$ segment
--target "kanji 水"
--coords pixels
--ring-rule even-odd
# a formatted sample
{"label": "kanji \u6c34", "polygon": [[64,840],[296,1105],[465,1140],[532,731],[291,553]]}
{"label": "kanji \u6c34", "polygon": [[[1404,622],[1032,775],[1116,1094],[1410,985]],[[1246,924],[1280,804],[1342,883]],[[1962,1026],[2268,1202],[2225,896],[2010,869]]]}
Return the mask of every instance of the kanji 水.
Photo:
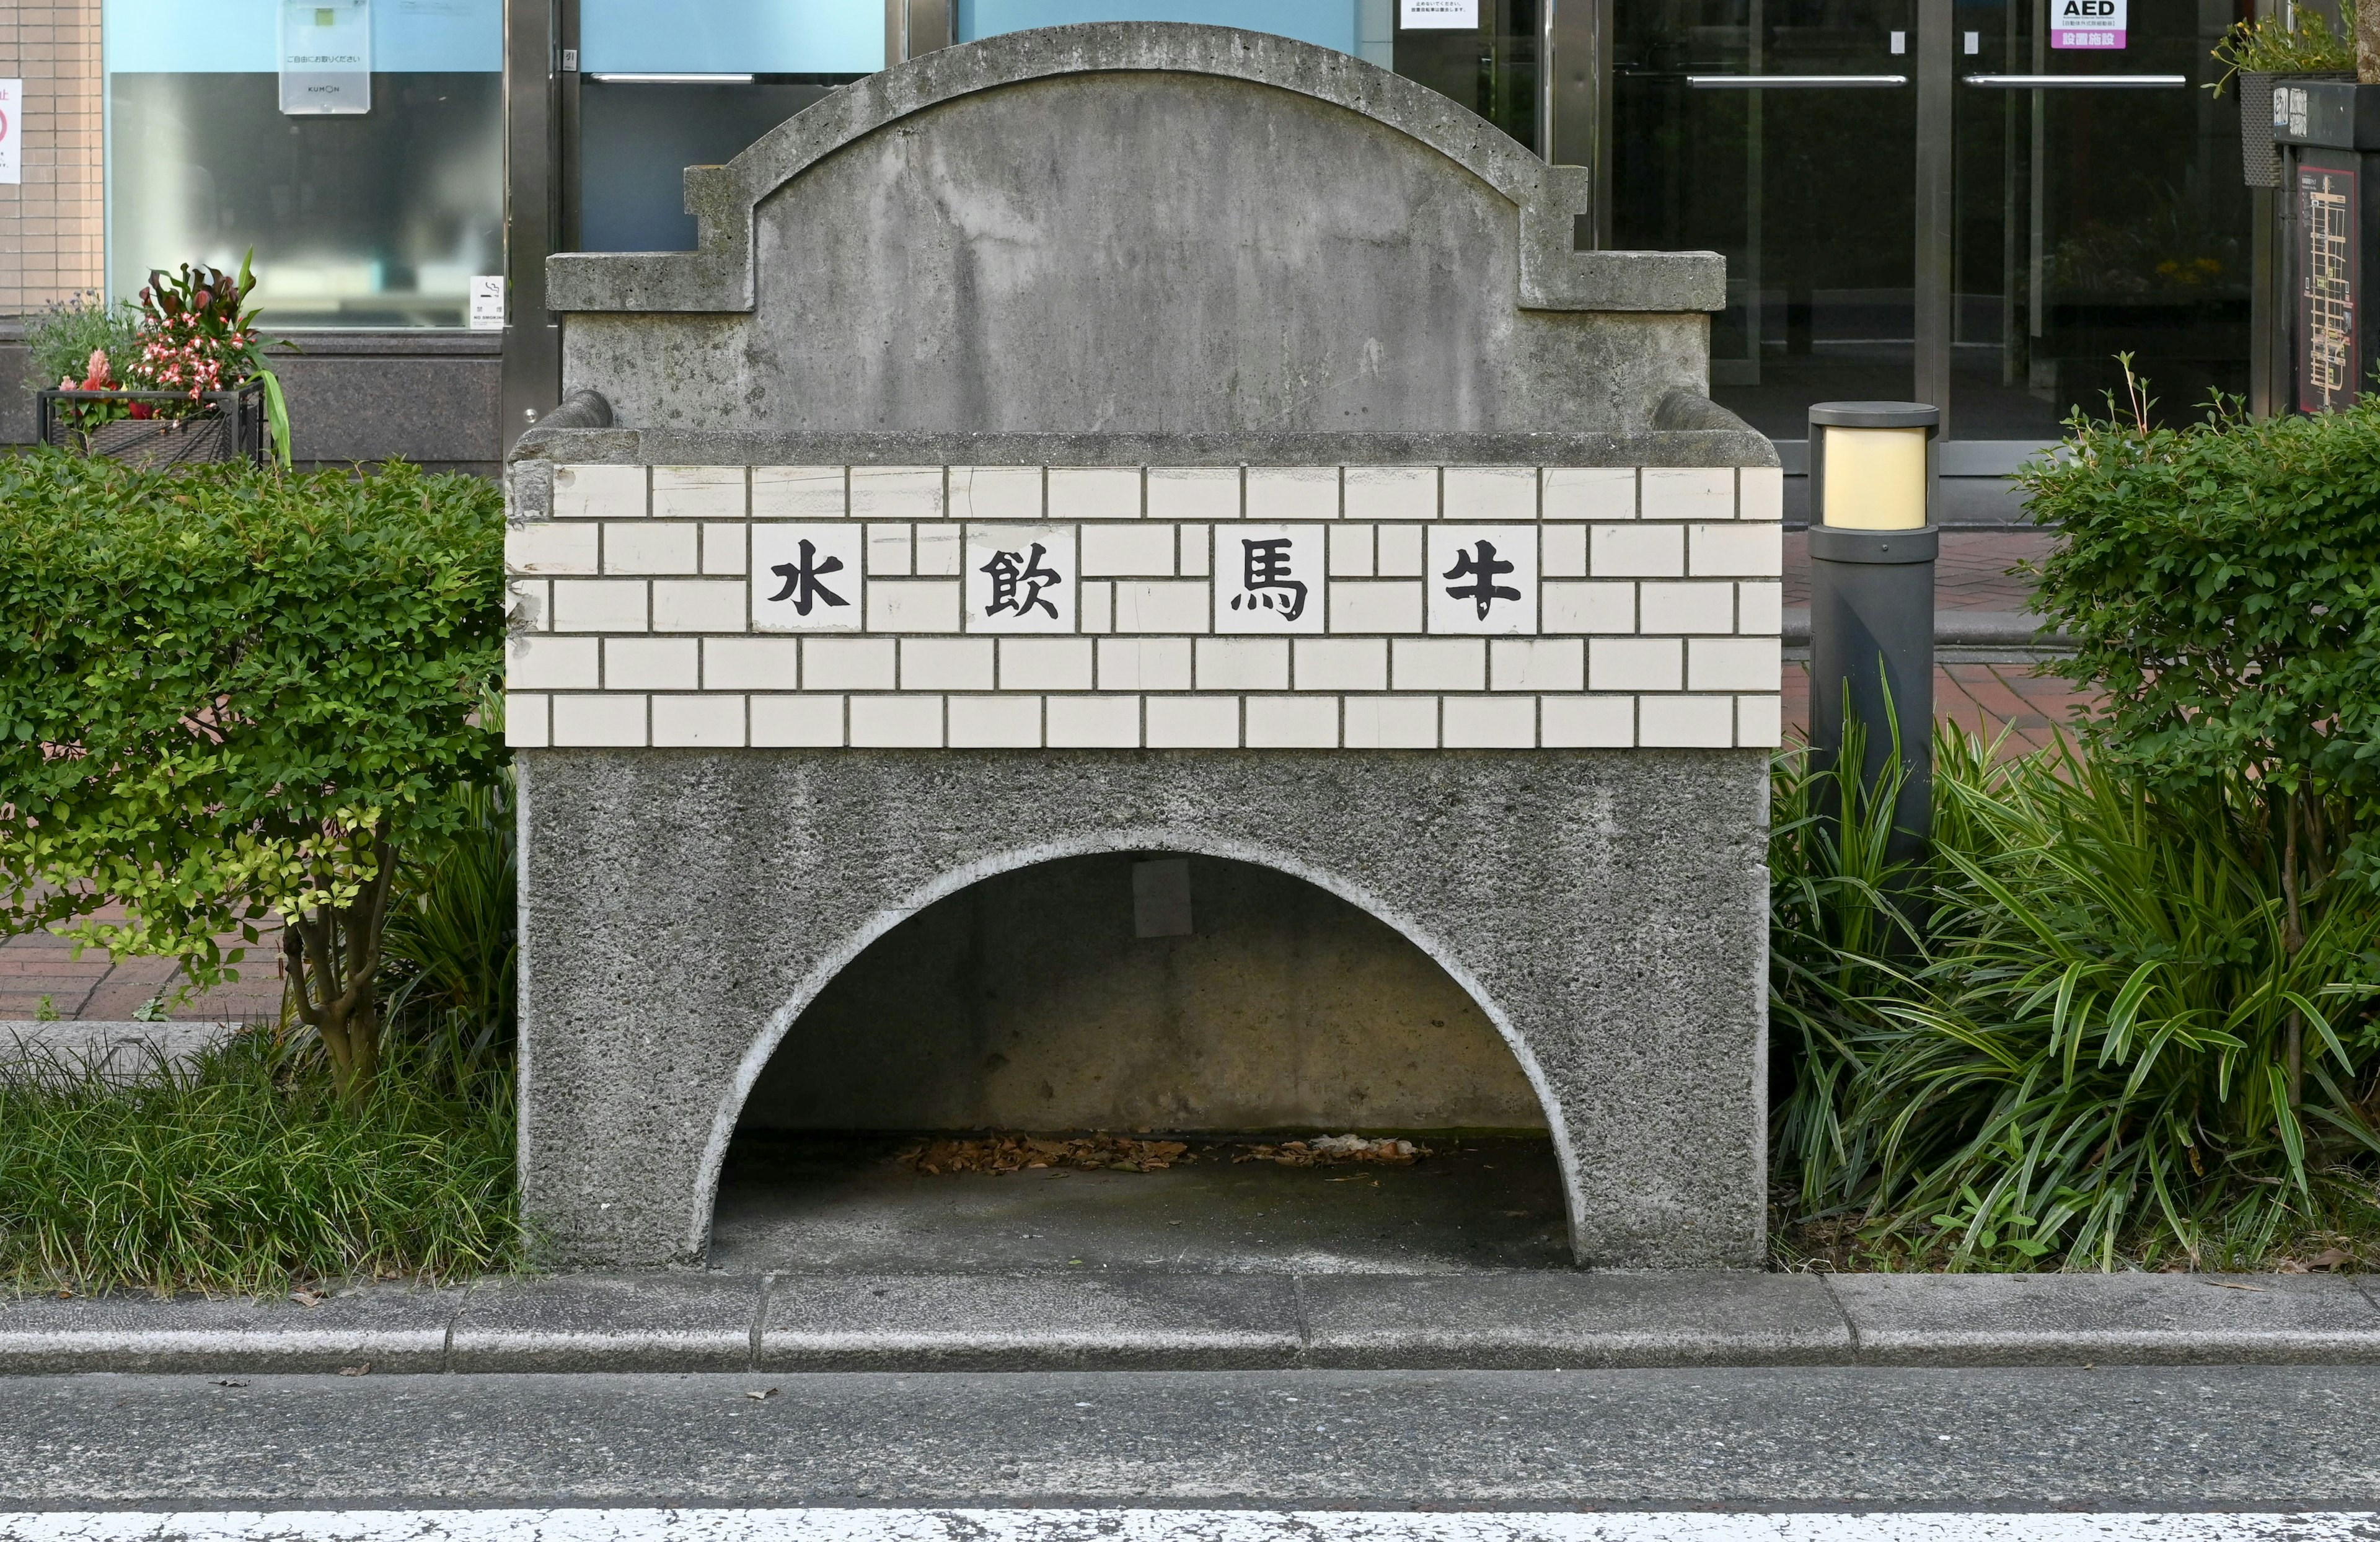
{"label": "kanji \u6c34", "polygon": [[831,607],[844,607],[849,602],[820,583],[820,577],[839,571],[844,566],[839,558],[830,555],[819,560],[811,540],[801,540],[795,561],[772,565],[769,571],[784,579],[784,588],[770,598],[773,602],[792,599],[796,614],[808,617],[815,601]]}

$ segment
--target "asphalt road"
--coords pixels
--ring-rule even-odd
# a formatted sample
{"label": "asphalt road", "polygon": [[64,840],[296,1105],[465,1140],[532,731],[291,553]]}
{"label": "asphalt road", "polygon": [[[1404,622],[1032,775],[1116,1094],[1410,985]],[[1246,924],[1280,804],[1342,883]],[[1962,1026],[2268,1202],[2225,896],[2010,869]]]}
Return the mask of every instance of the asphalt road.
{"label": "asphalt road", "polygon": [[2380,1367],[2081,1368],[1986,1370],[1821,1368],[1691,1371],[257,1377],[231,1386],[206,1378],[121,1376],[0,1378],[0,1511],[569,1506],[1172,1506],[1378,1509],[2368,1511],[2380,1508]]}

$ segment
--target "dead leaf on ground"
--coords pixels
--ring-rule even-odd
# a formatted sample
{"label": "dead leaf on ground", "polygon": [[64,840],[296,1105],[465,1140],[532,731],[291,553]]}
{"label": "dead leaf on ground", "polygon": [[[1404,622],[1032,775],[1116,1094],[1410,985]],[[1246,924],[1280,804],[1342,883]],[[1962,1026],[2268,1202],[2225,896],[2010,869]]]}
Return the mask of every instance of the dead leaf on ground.
{"label": "dead leaf on ground", "polygon": [[310,1290],[300,1289],[290,1293],[288,1299],[304,1307],[311,1308],[319,1305],[325,1297]]}
{"label": "dead leaf on ground", "polygon": [[1308,1166],[1361,1163],[1408,1165],[1429,1153],[1428,1148],[1409,1140],[1391,1138],[1368,1138],[1351,1134],[1270,1144],[1251,1144],[1233,1162],[1266,1161],[1287,1166]]}
{"label": "dead leaf on ground", "polygon": [[2353,1262],[2353,1255],[2337,1246],[2331,1246],[2306,1261],[2306,1268],[2311,1270],[2333,1270]]}
{"label": "dead leaf on ground", "polygon": [[361,1377],[369,1374],[371,1368],[370,1362],[358,1366],[340,1368],[338,1374],[343,1377]]}
{"label": "dead leaf on ground", "polygon": [[249,1381],[243,1379],[224,1378],[215,1380],[213,1384],[219,1387],[236,1389],[249,1387]]}
{"label": "dead leaf on ground", "polygon": [[748,1399],[756,1401],[763,1401],[779,1395],[780,1390],[776,1388],[770,1388],[765,1390],[747,1391],[744,1395]]}
{"label": "dead leaf on ground", "polygon": [[1079,1136],[1011,1135],[936,1139],[900,1153],[901,1162],[928,1174],[967,1172],[1002,1173],[1050,1168],[1153,1172],[1196,1160],[1184,1141],[1138,1139],[1102,1134]]}

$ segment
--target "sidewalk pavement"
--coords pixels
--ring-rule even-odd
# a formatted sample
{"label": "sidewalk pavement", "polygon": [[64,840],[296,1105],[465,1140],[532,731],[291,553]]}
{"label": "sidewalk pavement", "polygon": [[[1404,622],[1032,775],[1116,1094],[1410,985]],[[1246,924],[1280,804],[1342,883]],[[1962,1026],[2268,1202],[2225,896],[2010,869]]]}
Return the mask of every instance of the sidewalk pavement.
{"label": "sidewalk pavement", "polygon": [[2380,1306],[2359,1278],[2325,1275],[1942,1275],[1598,1272],[1550,1269],[1428,1276],[1144,1273],[835,1275],[681,1273],[492,1278],[442,1291],[369,1285],[335,1291],[310,1308],[289,1300],[0,1297],[0,1375],[88,1373],[439,1373],[528,1372],[1566,1369],[1674,1367],[2380,1364]]}
{"label": "sidewalk pavement", "polygon": [[[146,1003],[171,993],[186,977],[171,958],[132,957],[112,964],[104,949],[86,949],[78,959],[74,942],[55,933],[40,932],[0,938],[0,1023],[38,1021],[50,1013],[57,1021],[130,1022]],[[274,933],[267,932],[262,941],[249,945],[231,937],[219,940],[225,947],[244,946],[247,951],[239,980],[164,1006],[164,1017],[176,1021],[237,1022],[278,1016],[282,994],[281,962]],[[97,914],[103,918],[121,917],[121,908],[111,905]]]}

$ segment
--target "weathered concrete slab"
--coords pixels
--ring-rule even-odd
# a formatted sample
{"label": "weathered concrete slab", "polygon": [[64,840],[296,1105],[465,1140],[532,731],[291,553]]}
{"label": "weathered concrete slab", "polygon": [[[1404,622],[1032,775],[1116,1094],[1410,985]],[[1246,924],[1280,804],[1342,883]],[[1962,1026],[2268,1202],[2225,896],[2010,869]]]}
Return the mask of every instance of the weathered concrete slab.
{"label": "weathered concrete slab", "polygon": [[188,1020],[152,1022],[129,1020],[0,1020],[0,1070],[38,1075],[56,1072],[72,1077],[94,1069],[103,1080],[123,1084],[146,1079],[164,1066],[184,1072],[193,1069],[203,1053],[240,1030],[238,1023]]}
{"label": "weathered concrete slab", "polygon": [[1852,1332],[1823,1282],[1812,1276],[1742,1272],[1609,1273],[1520,1271],[1467,1277],[1305,1276],[1299,1282],[1306,1336],[1305,1365],[1356,1368],[1556,1368],[1734,1364],[1792,1365],[1843,1362],[1852,1353]]}
{"label": "weathered concrete slab", "polygon": [[125,1294],[60,1300],[53,1296],[0,1297],[0,1373],[17,1375],[96,1371],[261,1373],[330,1372],[368,1366],[372,1373],[435,1371],[443,1364],[448,1328],[462,1302],[463,1291],[362,1287],[339,1291],[310,1308],[289,1300],[214,1299]]}
{"label": "weathered concrete slab", "polygon": [[1290,1280],[1264,1275],[1110,1275],[1093,1276],[778,1276],[772,1282],[760,1343],[761,1366],[802,1370],[1245,1369],[1290,1366],[1298,1361],[1300,1332],[1295,1291]]}
{"label": "weathered concrete slab", "polygon": [[1841,1274],[1826,1277],[1852,1326],[1860,1362],[1878,1365],[1992,1366],[2070,1364],[2380,1363],[2380,1312],[2350,1278],[2309,1275],[2119,1274],[1941,1275]]}
{"label": "weathered concrete slab", "polygon": [[752,1275],[674,1274],[628,1277],[578,1276],[485,1281],[475,1287],[455,1323],[447,1368],[457,1371],[740,1370],[753,1364],[764,1279]]}

